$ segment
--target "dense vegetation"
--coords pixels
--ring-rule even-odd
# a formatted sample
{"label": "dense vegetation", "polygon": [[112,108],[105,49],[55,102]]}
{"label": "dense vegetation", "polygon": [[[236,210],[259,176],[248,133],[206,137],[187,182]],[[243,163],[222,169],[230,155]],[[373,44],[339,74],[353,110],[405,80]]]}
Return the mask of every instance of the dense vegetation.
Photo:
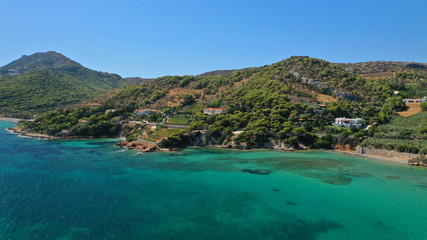
{"label": "dense vegetation", "polygon": [[403,152],[416,153],[422,153],[427,154],[427,111],[420,112],[421,113],[407,117],[395,116],[391,122],[387,124],[376,126],[373,136],[367,138],[363,143],[365,145],[373,146],[377,148],[381,148]]}
{"label": "dense vegetation", "polygon": [[68,136],[90,137],[111,136],[118,136],[120,129],[120,118],[116,118],[126,112],[122,110],[107,111],[106,106],[102,107],[92,108],[87,107],[65,110],[59,110],[48,113],[34,120],[35,121],[23,122],[27,127],[33,131],[54,136],[58,135],[63,130],[69,130]]}
{"label": "dense vegetation", "polygon": [[[405,108],[402,98],[416,91],[425,91],[424,79],[417,75],[410,85],[407,79],[413,75],[397,74],[395,79],[366,79],[357,74],[346,71],[344,67],[321,60],[305,57],[292,57],[283,61],[268,66],[225,72],[219,75],[195,76],[166,76],[144,83],[113,91],[97,99],[102,105],[97,109],[78,108],[51,112],[24,126],[29,130],[51,134],[58,134],[61,129],[70,129],[70,136],[88,136],[115,135],[119,134],[118,120],[128,121],[143,120],[190,125],[186,131],[165,130],[164,125],[159,125],[158,129],[153,129],[137,124],[122,124],[121,133],[131,141],[139,137],[159,141],[162,147],[183,147],[193,143],[202,131],[205,135],[205,143],[225,145],[229,143],[244,144],[250,148],[265,146],[273,140],[296,147],[311,148],[332,148],[337,144],[354,146],[361,143],[368,144],[374,140],[381,139],[380,126],[385,126],[392,121],[396,121],[397,113]],[[373,125],[367,130],[334,127],[330,123],[337,117],[365,118],[366,125]],[[226,107],[228,113],[208,116],[202,113],[204,107]],[[133,111],[138,108],[149,108],[163,111],[143,117],[136,116]],[[396,146],[392,149],[415,152],[423,152],[426,146],[422,144],[414,146],[415,150]],[[415,139],[423,139],[426,133],[422,131],[405,136]],[[403,139],[401,133],[390,133],[398,139]],[[101,132],[108,125],[114,130]],[[114,113],[104,113],[108,109],[116,109]],[[82,120],[89,119],[89,124],[83,125]],[[395,91],[401,91],[396,96]],[[374,146],[382,147],[380,143]]]}
{"label": "dense vegetation", "polygon": [[32,118],[33,115],[56,109],[57,108],[79,103],[83,101],[91,99],[113,89],[130,85],[118,75],[99,72],[88,69],[58,53],[52,52],[47,53],[39,53],[29,56],[25,56],[0,69],[4,76],[0,76],[0,114],[22,117],[28,117]]}

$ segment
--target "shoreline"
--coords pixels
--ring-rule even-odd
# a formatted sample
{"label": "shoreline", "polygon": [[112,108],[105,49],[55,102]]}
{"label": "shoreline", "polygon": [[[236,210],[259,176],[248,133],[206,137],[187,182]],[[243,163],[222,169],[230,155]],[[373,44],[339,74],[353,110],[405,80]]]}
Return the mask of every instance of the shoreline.
{"label": "shoreline", "polygon": [[[17,134],[23,137],[27,137],[47,140],[88,140],[93,139],[91,140],[98,139],[116,139],[122,141],[122,142],[126,140],[124,137],[112,138],[101,137],[99,138],[67,138],[55,137],[44,134],[24,132],[15,126],[15,127],[5,129],[9,132],[13,134]],[[330,151],[343,154],[361,157],[377,160],[402,164],[408,165],[408,160],[381,156],[366,153],[362,154],[355,151],[348,151],[336,149],[332,150],[312,149],[318,151]],[[252,151],[261,150],[271,150],[287,152],[297,152],[302,150],[292,150],[292,151],[284,149],[279,149],[257,148],[255,149],[233,149],[236,150]],[[0,120],[13,122],[17,123],[22,119],[12,118],[0,118]],[[231,149],[229,148],[212,145],[208,146],[199,146],[201,147],[216,148],[221,149],[225,148],[226,149]],[[159,151],[165,151],[165,149],[159,149]],[[137,149],[127,149],[130,150],[139,150]]]}
{"label": "shoreline", "polygon": [[22,137],[27,137],[39,139],[45,139],[43,140],[49,139],[47,140],[56,139],[60,139],[52,136],[50,136],[45,134],[33,133],[26,132],[16,126],[10,128],[6,128],[7,131],[14,134],[17,134]]}
{"label": "shoreline", "polygon": [[26,119],[14,118],[2,118],[4,117],[0,118],[0,121],[6,121],[11,122],[18,123],[23,120],[24,120]]}
{"label": "shoreline", "polygon": [[334,152],[340,153],[348,155],[357,156],[371,159],[383,161],[396,163],[408,165],[408,161],[403,159],[398,159],[386,157],[374,155],[372,154],[361,154],[354,151],[333,150],[332,150]]}
{"label": "shoreline", "polygon": [[125,141],[125,137],[101,137],[97,138],[91,137],[93,138],[89,138],[75,137],[77,138],[71,137],[59,137],[51,136],[46,134],[34,133],[24,131],[16,126],[9,128],[5,128],[6,131],[13,134],[19,135],[20,137],[24,137],[40,139],[47,140],[72,140],[76,141],[81,140],[97,140],[112,139],[116,140]]}

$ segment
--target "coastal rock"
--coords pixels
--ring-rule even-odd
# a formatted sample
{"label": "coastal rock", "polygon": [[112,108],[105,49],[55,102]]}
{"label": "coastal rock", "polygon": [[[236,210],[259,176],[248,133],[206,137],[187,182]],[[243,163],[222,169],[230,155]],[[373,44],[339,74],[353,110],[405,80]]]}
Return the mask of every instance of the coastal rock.
{"label": "coastal rock", "polygon": [[153,146],[151,147],[147,147],[140,151],[142,153],[153,152],[157,150],[158,150],[158,148]]}
{"label": "coastal rock", "polygon": [[265,149],[271,149],[287,151],[293,151],[301,149],[305,149],[305,147],[301,145],[302,146],[295,146],[291,144],[285,143],[283,140],[267,139],[263,142],[257,142],[251,145],[245,142],[238,142],[234,141],[235,136],[231,137],[231,139],[227,139],[221,144],[217,145],[218,138],[213,137],[207,138],[205,131],[196,130],[192,132],[185,135],[187,140],[186,144],[182,147],[195,146],[213,146],[221,148],[228,148],[245,150],[262,148]]}
{"label": "coastal rock", "polygon": [[141,140],[143,139],[137,139],[139,140],[129,142],[125,141],[115,144],[120,147],[125,147],[129,150],[139,150],[144,153],[147,152],[151,152],[159,150],[158,146],[154,143],[147,141]]}
{"label": "coastal rock", "polygon": [[353,147],[348,144],[344,145],[338,144],[336,144],[334,148],[335,148],[335,150],[350,152],[351,152],[355,151],[354,147]]}
{"label": "coastal rock", "polygon": [[418,166],[427,166],[427,157],[424,155],[420,155],[416,157],[409,160],[408,163],[408,164]]}

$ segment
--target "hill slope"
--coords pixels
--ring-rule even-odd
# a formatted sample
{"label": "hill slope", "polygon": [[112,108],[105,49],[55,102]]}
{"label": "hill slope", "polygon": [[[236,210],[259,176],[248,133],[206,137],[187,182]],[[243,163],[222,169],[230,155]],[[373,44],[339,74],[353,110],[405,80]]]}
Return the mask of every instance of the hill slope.
{"label": "hill slope", "polygon": [[349,63],[342,63],[336,64],[345,68],[346,71],[353,73],[359,74],[367,80],[380,80],[391,86],[396,90],[400,92],[400,95],[404,98],[422,98],[427,96],[427,63],[407,62],[385,61],[370,61],[372,62]]}
{"label": "hill slope", "polygon": [[[397,85],[392,82],[375,79],[369,80],[338,65],[323,60],[306,57],[291,57],[285,60],[267,66],[237,70],[222,75],[198,76],[167,76],[155,79],[149,82],[131,86],[109,92],[95,99],[102,104],[97,109],[79,106],[65,110],[59,110],[45,115],[23,126],[26,130],[61,136],[61,129],[68,129],[67,137],[126,136],[128,142],[143,138],[159,142],[162,147],[183,147],[191,145],[220,145],[224,147],[247,148],[271,148],[286,149],[331,148],[335,146],[355,146],[367,138],[375,135],[376,127],[387,123],[396,116],[396,112],[404,109],[402,97],[394,95]],[[366,130],[332,126],[335,117],[364,118],[366,125],[376,126]],[[157,127],[135,123],[123,124],[130,120],[157,122],[188,125],[186,130],[167,128],[161,124]],[[205,115],[202,110],[207,107],[226,108],[226,112],[221,114]],[[146,116],[137,116],[133,111],[140,108],[157,110]],[[425,145],[419,145],[414,149],[401,147],[397,150],[416,152],[426,152]]]}
{"label": "hill slope", "polygon": [[95,71],[84,67],[78,63],[73,61],[59,53],[53,52],[48,52],[44,53],[38,53],[28,56],[24,56],[17,60],[5,66],[0,68],[2,75],[0,78],[0,114],[6,114],[18,116],[23,116],[36,114],[57,108],[79,103],[95,97],[114,89],[130,85],[130,83],[122,79],[119,75]]}

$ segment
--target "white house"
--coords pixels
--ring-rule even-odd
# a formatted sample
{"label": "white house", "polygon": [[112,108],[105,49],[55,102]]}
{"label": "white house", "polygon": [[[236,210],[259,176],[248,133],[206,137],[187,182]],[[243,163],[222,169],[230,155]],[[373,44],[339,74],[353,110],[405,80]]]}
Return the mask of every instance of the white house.
{"label": "white house", "polygon": [[160,112],[159,110],[147,109],[137,109],[133,111],[135,112],[134,113],[139,116],[146,115],[147,115],[153,112],[153,113]]}
{"label": "white house", "polygon": [[210,115],[214,114],[218,114],[225,113],[227,109],[228,108],[205,108],[204,111],[204,113]]}
{"label": "white house", "polygon": [[337,127],[350,127],[354,126],[358,128],[361,128],[363,124],[364,120],[361,118],[352,119],[348,118],[335,118],[335,122],[333,125]]}
{"label": "white house", "polygon": [[403,102],[406,103],[421,103],[426,102],[427,99],[425,98],[421,98],[423,99],[403,99]]}

